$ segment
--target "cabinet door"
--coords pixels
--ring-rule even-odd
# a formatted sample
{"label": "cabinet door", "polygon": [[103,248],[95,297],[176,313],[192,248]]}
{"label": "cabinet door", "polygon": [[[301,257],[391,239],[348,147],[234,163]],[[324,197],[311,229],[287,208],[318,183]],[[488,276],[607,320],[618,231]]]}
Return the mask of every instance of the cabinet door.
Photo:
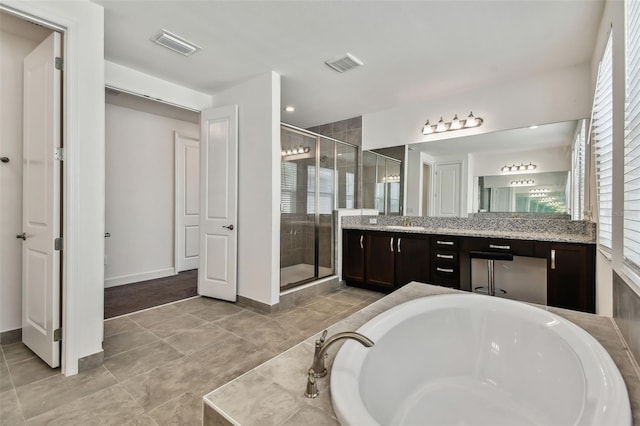
{"label": "cabinet door", "polygon": [[407,234],[396,234],[396,256],[395,260],[396,284],[396,289],[412,281],[429,282],[429,239],[426,237],[418,237]]}
{"label": "cabinet door", "polygon": [[365,258],[366,272],[365,276],[368,285],[382,288],[392,290],[394,289],[395,253],[395,235],[381,232],[372,232],[365,235]]}
{"label": "cabinet door", "polygon": [[355,283],[364,283],[364,251],[365,236],[363,231],[355,230],[343,230],[343,265],[342,269],[343,279],[348,282]]}
{"label": "cabinet door", "polygon": [[549,249],[547,283],[547,304],[552,306],[577,310],[593,313],[595,312],[595,247],[591,245],[551,243]]}

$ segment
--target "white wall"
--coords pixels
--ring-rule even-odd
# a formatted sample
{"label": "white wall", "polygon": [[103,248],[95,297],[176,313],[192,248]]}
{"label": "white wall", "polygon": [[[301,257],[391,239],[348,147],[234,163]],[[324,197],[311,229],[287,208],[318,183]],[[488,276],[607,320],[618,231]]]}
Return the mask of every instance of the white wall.
{"label": "white wall", "polygon": [[434,123],[441,116],[451,119],[455,114],[466,116],[471,111],[485,120],[481,127],[463,131],[468,135],[525,127],[535,124],[544,124],[590,117],[591,102],[589,89],[591,76],[589,63],[555,71],[518,81],[504,83],[498,86],[486,87],[464,93],[452,94],[446,97],[397,107],[375,113],[362,115],[363,149],[367,150],[439,139],[445,139],[460,136],[460,132],[450,132],[437,135],[424,136],[421,132],[422,127],[427,118]]}
{"label": "white wall", "polygon": [[0,284],[0,332],[22,328],[22,242],[14,237],[22,231],[22,179],[23,95],[23,59],[51,32],[11,17],[3,16],[0,32],[0,156],[9,157],[10,163],[0,163]]}
{"label": "white wall", "polygon": [[63,299],[63,372],[68,375],[77,373],[77,359],[102,352],[103,320],[104,192],[104,12],[102,7],[88,1],[23,1],[5,0],[2,4],[65,27],[64,50],[65,59],[63,119],[65,123],[63,136],[66,153],[63,182],[65,194],[64,204]]}
{"label": "white wall", "polygon": [[104,61],[105,67],[105,84],[110,87],[118,89],[135,94],[145,95],[157,100],[199,111],[209,107],[211,104],[211,96],[161,79],[138,71],[109,61]]}
{"label": "white wall", "polygon": [[266,304],[273,305],[279,302],[280,241],[280,76],[273,72],[259,76],[244,83],[213,95],[213,106],[239,104],[239,171],[238,194],[238,295]]}
{"label": "white wall", "polygon": [[199,125],[115,105],[106,104],[106,230],[112,237],[105,239],[105,251],[106,257],[104,286],[108,287],[167,276],[174,274],[174,131],[193,138],[199,138]]}

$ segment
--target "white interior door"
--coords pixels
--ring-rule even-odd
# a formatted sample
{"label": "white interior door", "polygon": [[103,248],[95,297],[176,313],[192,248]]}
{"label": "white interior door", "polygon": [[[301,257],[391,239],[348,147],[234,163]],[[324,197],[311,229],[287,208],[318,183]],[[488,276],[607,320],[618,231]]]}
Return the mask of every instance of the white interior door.
{"label": "white interior door", "polygon": [[198,268],[199,258],[199,245],[200,177],[200,153],[199,140],[181,135],[174,131],[175,147],[175,216],[176,220],[175,237],[175,263],[176,273],[179,272]]}
{"label": "white interior door", "polygon": [[55,59],[61,56],[61,34],[53,33],[24,59],[23,185],[23,232],[22,309],[22,341],[50,366],[55,367],[60,366],[60,342],[54,340],[54,331],[60,327],[60,252],[55,249],[55,239],[60,236],[60,162],[55,156],[61,145],[61,71],[56,69]]}
{"label": "white interior door", "polygon": [[200,256],[198,278],[198,294],[231,301],[236,301],[237,289],[237,182],[238,160],[238,111],[237,104],[203,111],[201,115],[200,178]]}
{"label": "white interior door", "polygon": [[460,217],[460,187],[461,163],[450,163],[446,164],[436,164],[436,216],[456,217]]}

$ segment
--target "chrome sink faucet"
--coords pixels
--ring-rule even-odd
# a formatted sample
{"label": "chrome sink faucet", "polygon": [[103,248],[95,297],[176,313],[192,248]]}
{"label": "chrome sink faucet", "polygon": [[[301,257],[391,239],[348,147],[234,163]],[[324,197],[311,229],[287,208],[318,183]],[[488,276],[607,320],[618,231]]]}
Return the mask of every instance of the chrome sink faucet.
{"label": "chrome sink faucet", "polygon": [[345,339],[352,339],[357,341],[366,347],[372,347],[375,343],[362,334],[355,332],[343,332],[335,334],[325,341],[328,331],[326,329],[321,336],[315,343],[315,349],[313,363],[308,372],[308,381],[305,396],[309,398],[315,398],[318,394],[316,378],[326,377],[327,373],[324,363],[327,349],[334,343],[337,341]]}

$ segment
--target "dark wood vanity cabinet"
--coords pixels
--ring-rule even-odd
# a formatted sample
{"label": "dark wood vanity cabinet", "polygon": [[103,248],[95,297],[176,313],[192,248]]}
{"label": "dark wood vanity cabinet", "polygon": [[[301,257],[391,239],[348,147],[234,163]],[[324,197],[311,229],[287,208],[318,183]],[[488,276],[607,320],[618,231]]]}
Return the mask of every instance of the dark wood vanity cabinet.
{"label": "dark wood vanity cabinet", "polygon": [[365,232],[358,230],[344,230],[343,235],[342,278],[353,285],[359,284],[363,285],[365,281],[365,257],[364,242]]}
{"label": "dark wood vanity cabinet", "polygon": [[595,245],[589,244],[559,243],[539,243],[545,247],[548,253],[547,262],[547,304],[551,306],[595,313]]}
{"label": "dark wood vanity cabinet", "polygon": [[429,237],[425,235],[401,234],[375,231],[343,230],[343,278],[349,285],[387,292],[392,291],[412,281],[428,282],[429,278]]}
{"label": "dark wood vanity cabinet", "polygon": [[429,247],[429,237],[425,235],[407,234],[396,234],[396,241],[395,272],[395,286],[398,288],[413,281],[425,282],[429,281],[430,252]]}
{"label": "dark wood vanity cabinet", "polygon": [[460,284],[460,272],[458,246],[459,242],[457,237],[437,235],[431,237],[431,268],[430,272],[431,282],[435,284],[453,288],[459,288]]}
{"label": "dark wood vanity cabinet", "polygon": [[365,246],[365,279],[367,284],[375,288],[380,288],[384,290],[391,290],[395,289],[395,235],[390,233],[382,232],[368,232],[365,236],[366,243]]}
{"label": "dark wood vanity cabinet", "polygon": [[350,285],[387,292],[392,291],[412,281],[423,282],[471,291],[471,270],[470,251],[506,252],[516,256],[543,258],[547,260],[547,305],[592,313],[595,313],[595,245],[589,244],[550,242],[496,238],[420,234],[396,232],[353,230],[343,230],[343,279]]}

